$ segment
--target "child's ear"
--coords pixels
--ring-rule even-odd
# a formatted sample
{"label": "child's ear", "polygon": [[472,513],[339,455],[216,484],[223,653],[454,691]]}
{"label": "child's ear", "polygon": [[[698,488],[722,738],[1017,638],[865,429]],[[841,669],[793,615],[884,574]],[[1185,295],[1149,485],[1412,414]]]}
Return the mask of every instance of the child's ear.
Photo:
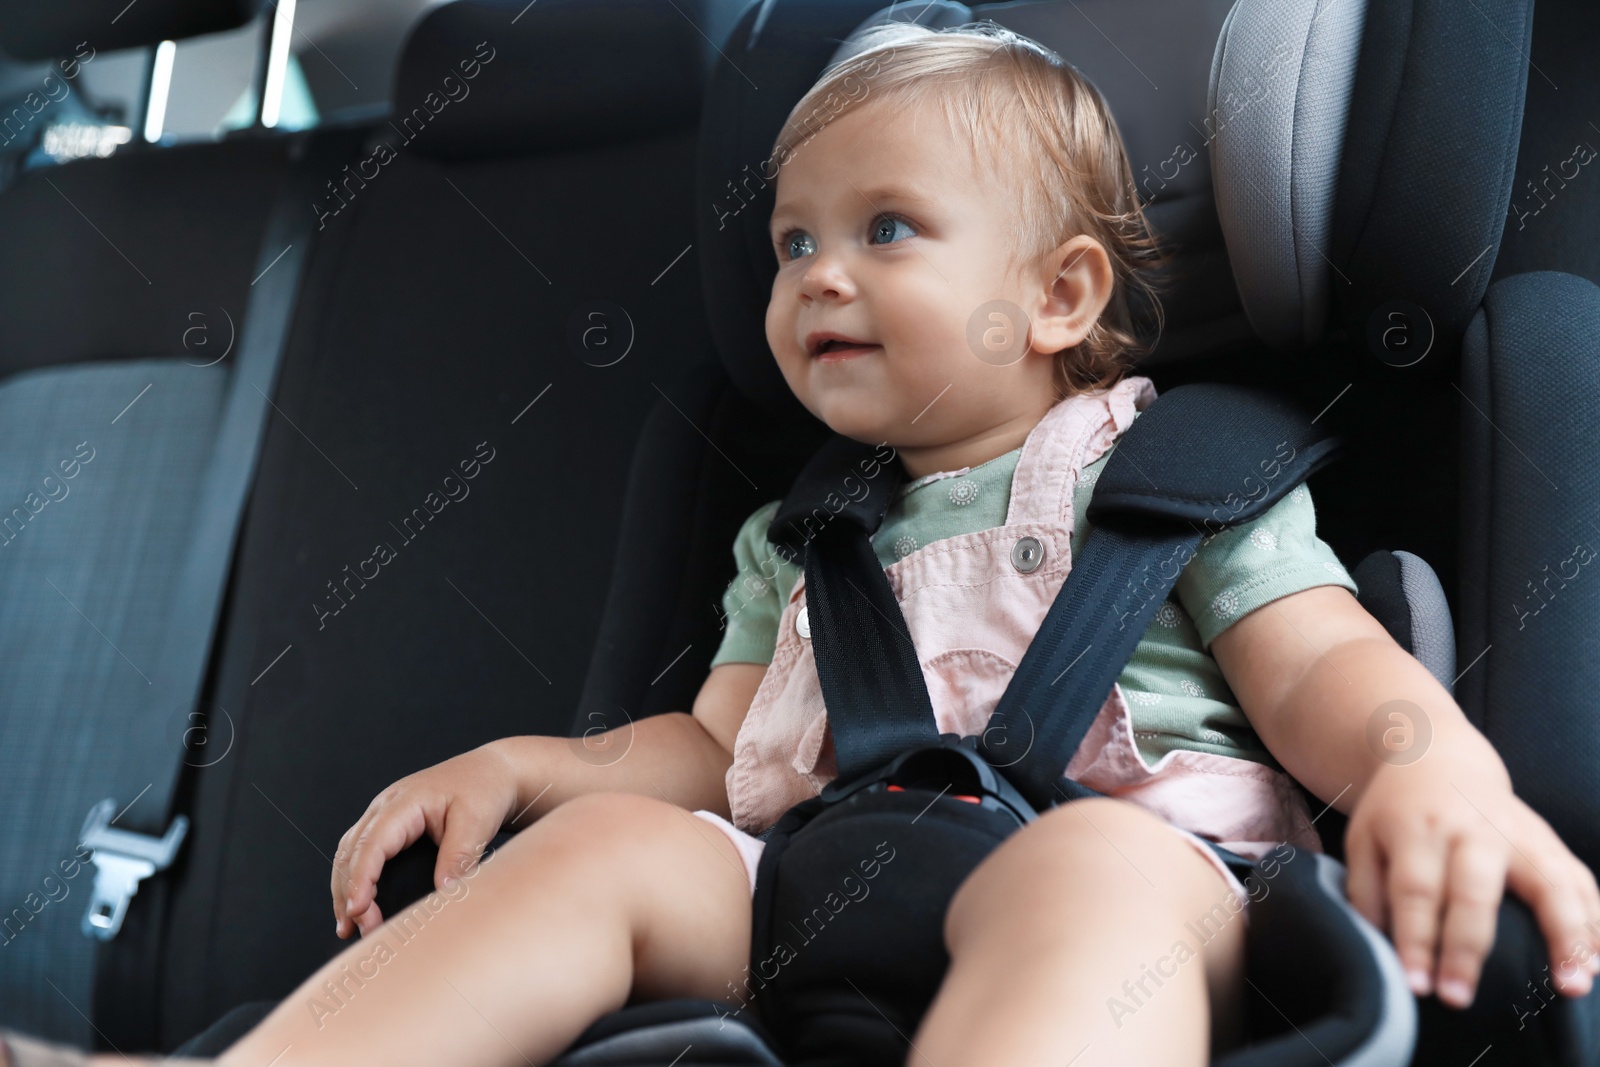
{"label": "child's ear", "polygon": [[1077,345],[1086,338],[1111,297],[1115,278],[1106,251],[1098,241],[1086,234],[1080,234],[1059,246],[1040,261],[1039,286],[1032,311],[1031,347],[1038,353],[1052,354]]}

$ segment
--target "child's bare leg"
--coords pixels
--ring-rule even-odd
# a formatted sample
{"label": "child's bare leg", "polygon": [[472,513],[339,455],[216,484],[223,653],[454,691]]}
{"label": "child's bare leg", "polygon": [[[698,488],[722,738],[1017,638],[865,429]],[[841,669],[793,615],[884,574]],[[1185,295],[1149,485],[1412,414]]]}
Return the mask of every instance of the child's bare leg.
{"label": "child's bare leg", "polygon": [[[216,1061],[232,1067],[301,1067],[361,1064],[480,1067],[547,1063],[595,1019],[630,1002],[680,996],[722,998],[748,962],[751,913],[748,877],[733,843],[710,824],[662,800],[623,792],[579,795],[515,836],[463,881],[467,892],[433,893],[351,945],[317,972]],[[340,991],[336,1000],[324,986],[330,982]]]}
{"label": "child's bare leg", "polygon": [[1153,815],[1127,802],[1095,798],[1054,808],[1006,840],[961,884],[946,914],[945,937],[952,964],[907,1053],[906,1067],[991,1067],[1149,1063],[1179,1065],[1207,1063],[1213,1002],[1222,1020],[1236,1020],[1242,979],[1244,918],[1223,904],[1233,898],[1226,882],[1198,851]]}

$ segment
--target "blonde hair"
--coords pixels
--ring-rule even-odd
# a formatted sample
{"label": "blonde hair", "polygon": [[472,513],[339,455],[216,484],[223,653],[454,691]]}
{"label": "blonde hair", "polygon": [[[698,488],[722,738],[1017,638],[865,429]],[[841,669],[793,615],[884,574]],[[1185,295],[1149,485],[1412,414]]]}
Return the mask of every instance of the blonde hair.
{"label": "blonde hair", "polygon": [[1114,275],[1113,292],[1101,316],[1081,343],[1057,354],[1054,379],[1061,397],[1113,385],[1152,349],[1136,333],[1128,287],[1137,286],[1155,314],[1157,338],[1165,320],[1155,283],[1147,275],[1170,262],[1143,214],[1120,132],[1102,95],[1084,76],[1054,51],[988,20],[940,30],[903,22],[887,22],[862,32],[849,55],[831,67],[793,108],[774,145],[772,158],[781,167],[824,126],[870,99],[901,107],[936,101],[954,130],[964,126],[971,136],[976,161],[1021,187],[1012,265],[1034,261],[1081,232],[1105,247]]}

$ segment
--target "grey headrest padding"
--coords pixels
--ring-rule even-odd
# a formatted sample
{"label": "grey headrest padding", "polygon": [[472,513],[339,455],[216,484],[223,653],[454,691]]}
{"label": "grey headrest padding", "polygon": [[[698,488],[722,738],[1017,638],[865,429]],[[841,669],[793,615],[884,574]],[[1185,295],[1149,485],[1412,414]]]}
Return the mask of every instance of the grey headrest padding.
{"label": "grey headrest padding", "polygon": [[1451,613],[1442,587],[1433,569],[1420,557],[1402,550],[1393,550],[1400,565],[1402,590],[1410,607],[1413,654],[1440,682],[1447,690],[1452,690],[1456,671],[1455,637]]}
{"label": "grey headrest padding", "polygon": [[1206,122],[1217,208],[1245,313],[1261,339],[1279,352],[1313,345],[1322,335],[1329,315],[1331,263],[1327,256],[1339,169],[1366,11],[1366,0],[1238,0],[1225,21],[1213,55]]}

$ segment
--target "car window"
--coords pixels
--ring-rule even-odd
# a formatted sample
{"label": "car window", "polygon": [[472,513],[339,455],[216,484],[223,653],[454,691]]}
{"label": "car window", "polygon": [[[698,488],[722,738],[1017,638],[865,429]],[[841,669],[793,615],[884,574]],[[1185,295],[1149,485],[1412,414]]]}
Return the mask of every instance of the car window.
{"label": "car window", "polygon": [[52,161],[88,155],[108,155],[134,136],[132,123],[140,108],[146,60],[134,51],[98,53],[86,43],[73,53],[54,61],[35,63],[6,62],[0,69],[0,156],[13,162],[44,149]]}
{"label": "car window", "polygon": [[[0,58],[0,169],[42,165],[90,155],[108,155],[135,139],[164,144],[219,138],[254,124],[261,109],[264,124],[283,130],[303,129],[323,124],[374,119],[387,111],[397,58],[411,26],[438,0],[269,0],[256,20],[238,29],[145,48],[97,52],[86,44],[78,54],[52,63],[20,63]],[[277,26],[287,27],[287,42],[267,52],[267,34]],[[267,82],[266,107],[260,101],[263,81]]]}

